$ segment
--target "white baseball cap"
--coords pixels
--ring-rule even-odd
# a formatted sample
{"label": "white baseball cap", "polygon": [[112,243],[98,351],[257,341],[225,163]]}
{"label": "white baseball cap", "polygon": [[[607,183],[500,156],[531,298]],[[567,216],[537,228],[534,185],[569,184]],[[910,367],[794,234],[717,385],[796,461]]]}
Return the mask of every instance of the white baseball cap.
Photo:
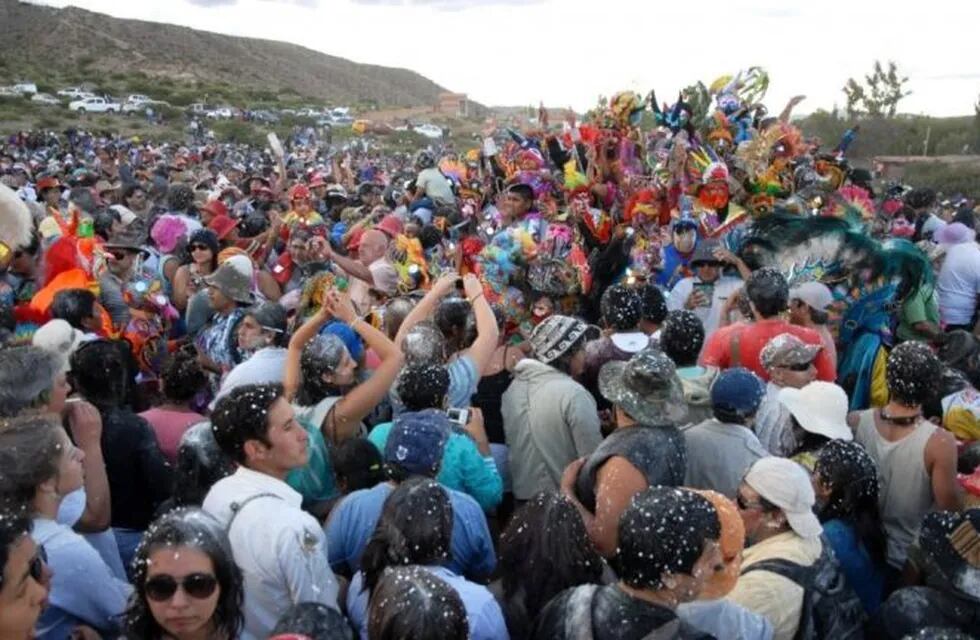
{"label": "white baseball cap", "polygon": [[829,306],[833,303],[834,299],[831,290],[825,285],[819,282],[813,281],[809,281],[791,289],[789,295],[790,299],[798,299],[804,302],[809,306],[819,311],[826,311]]}
{"label": "white baseball cap", "polygon": [[776,457],[766,457],[760,459],[753,464],[746,475],[744,481],[765,499],[783,511],[792,530],[803,538],[815,538],[822,534],[822,526],[813,511],[815,496],[810,477],[804,468],[792,460]]}

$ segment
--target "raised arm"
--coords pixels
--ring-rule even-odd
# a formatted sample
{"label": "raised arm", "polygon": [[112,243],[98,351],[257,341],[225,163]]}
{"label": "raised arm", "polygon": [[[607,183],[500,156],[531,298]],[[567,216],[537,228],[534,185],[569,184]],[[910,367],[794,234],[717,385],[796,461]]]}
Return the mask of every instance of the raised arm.
{"label": "raised arm", "polygon": [[368,267],[358,261],[339,254],[326,245],[324,252],[325,256],[343,269],[347,273],[352,276],[368,283],[373,286],[373,275]]}
{"label": "raised arm", "polygon": [[402,353],[386,335],[358,317],[349,297],[333,292],[324,300],[324,307],[328,308],[334,317],[346,323],[357,332],[369,348],[375,351],[381,362],[369,378],[346,393],[333,407],[321,427],[324,431],[324,437],[335,443],[354,437],[357,426],[386,396],[402,366],[404,361]]}
{"label": "raised arm", "polygon": [[463,280],[465,292],[468,300],[471,304],[475,317],[477,333],[476,339],[466,352],[473,362],[478,375],[482,375],[494,353],[498,344],[499,332],[493,311],[485,297],[482,285],[477,277],[469,273]]}
{"label": "raised arm", "polygon": [[111,523],[110,491],[101,446],[102,422],[99,412],[93,405],[83,401],[71,401],[66,408],[69,428],[74,442],[85,454],[84,460],[86,504],[81,517],[75,525],[76,530],[82,532],[98,532],[106,530]]}
{"label": "raised arm", "polygon": [[426,295],[412,310],[406,317],[398,331],[394,343],[399,349],[405,337],[412,328],[423,320],[433,315],[439,303],[454,287],[459,275],[455,272],[447,272],[440,277]]}
{"label": "raised arm", "polygon": [[283,381],[284,397],[287,401],[292,402],[301,385],[301,376],[300,363],[303,349],[306,345],[319,331],[322,326],[332,317],[329,309],[324,305],[292,335],[288,347]]}

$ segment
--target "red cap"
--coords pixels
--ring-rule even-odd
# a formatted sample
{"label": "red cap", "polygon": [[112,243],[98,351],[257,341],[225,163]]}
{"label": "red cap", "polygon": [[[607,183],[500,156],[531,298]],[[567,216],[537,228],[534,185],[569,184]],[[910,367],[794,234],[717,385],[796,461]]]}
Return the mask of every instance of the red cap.
{"label": "red cap", "polygon": [[402,232],[403,225],[401,221],[397,216],[391,214],[384,217],[379,224],[377,224],[375,228],[387,234],[392,240]]}
{"label": "red cap", "polygon": [[57,178],[50,176],[46,176],[38,179],[36,186],[38,191],[50,188],[59,188],[61,185]]}
{"label": "red cap", "polygon": [[312,176],[308,186],[311,188],[326,186],[326,182],[321,174],[317,173]]}
{"label": "red cap", "polygon": [[289,189],[289,201],[304,200],[310,199],[311,196],[309,188],[305,185],[301,184],[297,184]]}
{"label": "red cap", "polygon": [[226,215],[216,215],[211,221],[208,227],[215,232],[219,239],[221,240],[225,239],[230,232],[236,228],[237,224],[233,219]]}
{"label": "red cap", "polygon": [[348,250],[355,251],[358,249],[364,233],[364,228],[357,228],[351,232],[350,240],[349,238],[347,245]]}
{"label": "red cap", "polygon": [[201,210],[209,212],[217,217],[228,217],[228,209],[224,202],[220,200],[211,200],[201,207]]}

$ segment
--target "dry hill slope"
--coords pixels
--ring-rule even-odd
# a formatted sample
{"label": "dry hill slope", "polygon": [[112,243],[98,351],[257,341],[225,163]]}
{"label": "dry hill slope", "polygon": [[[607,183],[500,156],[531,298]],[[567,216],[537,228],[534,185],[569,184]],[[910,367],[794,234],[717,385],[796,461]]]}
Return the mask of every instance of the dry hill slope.
{"label": "dry hill slope", "polygon": [[116,18],[72,7],[61,9],[33,5],[13,0],[0,0],[0,65],[0,75],[10,80],[42,70],[85,69],[97,80],[99,74],[144,73],[151,77],[164,77],[179,81],[223,82],[246,88],[279,92],[289,90],[300,95],[340,104],[373,102],[380,106],[404,106],[433,105],[443,88],[419,74],[407,70],[360,64],[286,43],[221,35],[177,26]]}

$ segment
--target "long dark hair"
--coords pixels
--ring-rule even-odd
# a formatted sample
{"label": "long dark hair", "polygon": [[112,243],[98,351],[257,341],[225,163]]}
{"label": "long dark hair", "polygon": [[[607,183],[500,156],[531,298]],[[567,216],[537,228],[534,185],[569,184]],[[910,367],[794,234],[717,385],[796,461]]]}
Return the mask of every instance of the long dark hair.
{"label": "long dark hair", "polygon": [[163,547],[189,546],[199,550],[210,558],[220,587],[220,595],[212,619],[213,632],[218,636],[230,640],[237,638],[244,626],[243,603],[243,578],[240,570],[234,561],[229,543],[222,527],[213,517],[199,509],[179,509],[170,512],[151,524],[137,549],[133,562],[133,579],[134,591],[123,617],[125,634],[128,640],[162,640],[166,633],[153,616],[147,603],[145,590],[150,554]]}
{"label": "long dark hair", "polygon": [[873,561],[883,566],[886,552],[886,540],[879,510],[879,475],[874,461],[864,448],[854,442],[832,440],[826,444],[820,452],[814,470],[830,489],[830,495],[825,505],[820,509],[818,516],[821,522],[839,519],[851,524]]}
{"label": "long dark hair", "polygon": [[369,637],[373,640],[466,640],[469,636],[469,629],[466,613],[459,594],[441,579],[422,567],[411,566],[389,568],[384,572],[371,599],[368,614],[368,625]]}
{"label": "long dark hair", "polygon": [[453,516],[452,508],[447,491],[431,478],[413,477],[401,483],[386,499],[378,524],[364,551],[361,562],[364,588],[370,593],[377,584],[384,569],[390,565],[440,565],[449,558]]}
{"label": "long dark hair", "polygon": [[551,599],[566,588],[599,582],[603,569],[602,560],[594,548],[577,509],[568,499],[555,492],[541,492],[536,495],[515,514],[500,539],[500,559],[498,566],[501,576],[504,597],[502,604],[510,635],[516,638],[527,636],[536,617]]}

